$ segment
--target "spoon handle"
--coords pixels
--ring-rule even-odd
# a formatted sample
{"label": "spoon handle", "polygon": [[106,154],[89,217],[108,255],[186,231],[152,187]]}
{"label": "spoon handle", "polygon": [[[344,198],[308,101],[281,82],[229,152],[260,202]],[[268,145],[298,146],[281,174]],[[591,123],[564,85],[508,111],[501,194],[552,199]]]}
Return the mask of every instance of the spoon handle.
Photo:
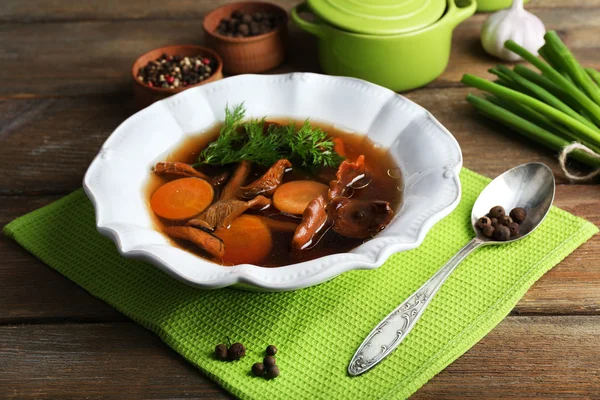
{"label": "spoon handle", "polygon": [[348,367],[348,373],[353,376],[361,374],[373,367],[392,352],[406,337],[418,321],[433,297],[442,285],[465,257],[485,242],[475,237],[458,252],[424,284],[378,324],[365,339],[354,355]]}

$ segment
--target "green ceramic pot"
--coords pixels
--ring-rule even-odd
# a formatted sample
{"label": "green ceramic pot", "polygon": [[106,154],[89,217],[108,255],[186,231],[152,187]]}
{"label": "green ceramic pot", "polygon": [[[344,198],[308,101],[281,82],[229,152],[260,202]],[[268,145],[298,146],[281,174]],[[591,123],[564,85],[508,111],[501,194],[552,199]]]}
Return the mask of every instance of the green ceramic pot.
{"label": "green ceramic pot", "polygon": [[[510,7],[512,4],[513,0],[477,0],[477,12],[491,12]],[[524,0],[524,3],[528,3],[530,0]]]}
{"label": "green ceramic pot", "polygon": [[[410,32],[394,35],[374,35],[354,33],[339,29],[317,18],[313,23],[299,17],[299,13],[312,13],[305,2],[292,9],[292,19],[302,29],[319,37],[319,61],[324,72],[331,75],[349,76],[364,79],[396,91],[404,91],[423,86],[437,78],[445,69],[449,59],[453,29],[460,23],[475,13],[476,0],[447,0],[447,10],[441,18],[427,27]],[[460,8],[455,2],[460,1]]]}

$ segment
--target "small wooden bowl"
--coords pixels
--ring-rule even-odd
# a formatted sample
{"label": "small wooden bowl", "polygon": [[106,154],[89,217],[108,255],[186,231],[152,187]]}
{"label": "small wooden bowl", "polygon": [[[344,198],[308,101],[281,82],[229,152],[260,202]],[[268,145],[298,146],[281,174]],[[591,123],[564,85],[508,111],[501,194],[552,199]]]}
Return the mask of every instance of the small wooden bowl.
{"label": "small wooden bowl", "polygon": [[[260,73],[275,68],[283,62],[285,55],[285,45],[287,34],[288,15],[285,9],[267,2],[241,2],[228,4],[218,8],[206,15],[203,21],[203,28],[206,34],[206,42],[220,54],[224,60],[225,72],[229,74]],[[216,32],[221,19],[230,17],[234,10],[240,10],[247,13],[266,12],[281,17],[282,23],[272,31],[256,36],[237,38],[222,35]]]}
{"label": "small wooden bowl", "polygon": [[[144,108],[157,101],[187,89],[222,79],[223,75],[222,71],[223,67],[223,62],[220,56],[214,51],[205,47],[196,45],[175,45],[157,48],[142,55],[133,63],[132,70],[132,78],[134,82],[134,93],[136,105],[140,108]],[[159,58],[164,54],[171,56],[179,55],[184,56],[207,56],[217,61],[217,67],[208,78],[196,84],[184,87],[170,88],[152,87],[137,79],[139,69],[145,67],[149,62]]]}

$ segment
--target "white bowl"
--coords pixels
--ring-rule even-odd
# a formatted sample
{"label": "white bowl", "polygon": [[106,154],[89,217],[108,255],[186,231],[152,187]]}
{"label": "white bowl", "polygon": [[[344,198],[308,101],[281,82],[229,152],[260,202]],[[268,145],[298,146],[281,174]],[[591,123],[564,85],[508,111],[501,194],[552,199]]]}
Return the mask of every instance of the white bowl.
{"label": "white bowl", "polygon": [[[305,73],[279,75],[240,75],[191,89],[156,103],[130,117],[113,132],[91,164],[84,178],[83,187],[95,207],[98,232],[114,240],[122,256],[148,261],[169,274],[187,283],[203,288],[219,288],[232,285],[264,291],[280,291],[293,290],[318,284],[349,270],[379,268],[392,253],[418,248],[431,227],[454,209],[460,200],[461,188],[458,174],[462,165],[462,155],[457,141],[429,112],[407,99],[387,89],[358,79]],[[288,117],[330,122],[347,130],[365,134],[378,145],[389,148],[400,168],[404,179],[404,202],[391,223],[373,239],[346,253],[336,254],[309,261],[277,268],[265,268],[248,264],[226,267],[213,263],[172,245],[166,237],[155,229],[148,207],[145,189],[152,166],[163,158],[186,137],[207,130],[223,119],[226,105],[234,105],[244,102],[249,117]]]}

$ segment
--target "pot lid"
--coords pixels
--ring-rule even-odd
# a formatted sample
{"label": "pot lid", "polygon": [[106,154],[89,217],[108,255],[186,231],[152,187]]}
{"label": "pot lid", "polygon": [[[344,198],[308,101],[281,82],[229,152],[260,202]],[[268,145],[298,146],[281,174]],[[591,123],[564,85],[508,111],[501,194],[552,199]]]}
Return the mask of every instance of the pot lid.
{"label": "pot lid", "polygon": [[440,19],[446,8],[446,0],[318,0],[308,0],[309,6],[317,16],[331,24],[345,30],[357,33],[384,35],[398,34],[413,31],[430,25]]}

